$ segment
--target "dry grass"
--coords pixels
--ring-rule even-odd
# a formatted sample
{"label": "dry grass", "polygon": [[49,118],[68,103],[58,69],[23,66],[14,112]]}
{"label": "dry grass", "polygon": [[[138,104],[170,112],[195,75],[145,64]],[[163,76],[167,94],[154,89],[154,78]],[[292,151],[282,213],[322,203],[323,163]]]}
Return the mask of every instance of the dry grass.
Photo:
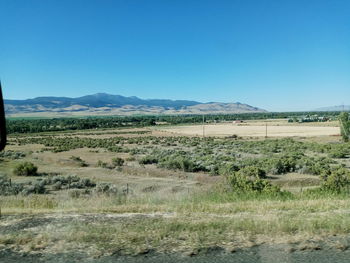
{"label": "dry grass", "polygon": [[[325,136],[332,136],[339,135],[340,131],[339,127],[314,126],[298,125],[297,124],[291,125],[273,125],[269,124],[267,130],[268,137],[302,137]],[[266,134],[266,128],[265,124],[234,124],[213,124],[205,125],[204,129],[206,136],[226,136],[235,135],[243,137],[264,137]],[[195,135],[199,136],[203,135],[203,125],[191,125],[189,126],[176,126],[163,128],[162,130],[172,133],[185,135]]]}
{"label": "dry grass", "polygon": [[120,251],[124,253],[141,253],[147,249],[154,249],[161,252],[190,251],[201,248],[218,246],[228,249],[251,246],[266,243],[272,244],[276,243],[303,242],[308,239],[321,240],[332,235],[346,235],[350,229],[350,219],[347,215],[350,211],[350,203],[346,200],[336,199],[275,201],[269,200],[239,201],[220,204],[206,200],[199,202],[183,196],[182,200],[168,200],[163,205],[151,200],[127,200],[124,204],[118,203],[110,197],[95,196],[91,198],[86,198],[59,200],[54,201],[43,196],[33,196],[29,198],[12,197],[3,202],[3,214],[24,213],[23,216],[7,217],[0,221],[0,227],[15,227],[19,224],[23,227],[28,221],[28,226],[1,236],[0,243],[21,250],[39,250],[43,252],[66,252],[72,249],[77,250],[81,249],[90,254],[99,253],[104,255]]}

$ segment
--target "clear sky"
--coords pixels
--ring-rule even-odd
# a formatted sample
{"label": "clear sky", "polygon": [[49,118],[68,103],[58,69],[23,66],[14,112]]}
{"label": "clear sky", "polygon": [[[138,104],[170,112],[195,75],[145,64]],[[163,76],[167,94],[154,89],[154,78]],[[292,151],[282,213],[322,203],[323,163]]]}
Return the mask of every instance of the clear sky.
{"label": "clear sky", "polygon": [[307,110],[325,106],[350,104],[350,0],[140,0],[0,0],[0,73],[5,99],[22,99],[40,96],[61,96],[76,97],[100,92],[145,98],[185,99],[206,102],[213,101],[246,103],[272,111]]}

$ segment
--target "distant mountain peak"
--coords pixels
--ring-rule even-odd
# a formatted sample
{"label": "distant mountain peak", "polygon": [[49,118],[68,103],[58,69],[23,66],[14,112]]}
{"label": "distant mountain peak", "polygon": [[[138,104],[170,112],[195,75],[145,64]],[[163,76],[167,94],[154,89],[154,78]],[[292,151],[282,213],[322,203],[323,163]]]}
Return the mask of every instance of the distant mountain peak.
{"label": "distant mountain peak", "polygon": [[205,112],[206,114],[223,113],[261,112],[265,111],[242,103],[222,103],[218,102],[204,103],[195,101],[185,100],[155,99],[141,99],[135,96],[127,97],[119,95],[113,95],[106,93],[95,93],[97,94],[88,95],[76,98],[60,97],[40,97],[24,100],[5,100],[5,109],[7,114],[36,113],[57,113],[57,112],[66,114],[80,112],[82,116],[85,112],[88,116],[96,112],[100,114],[116,114],[120,115],[137,114],[196,114]]}
{"label": "distant mountain peak", "polygon": [[[101,96],[108,96],[111,94],[105,93],[96,93],[89,96],[96,96],[96,97]],[[86,95],[88,96],[90,95]]]}

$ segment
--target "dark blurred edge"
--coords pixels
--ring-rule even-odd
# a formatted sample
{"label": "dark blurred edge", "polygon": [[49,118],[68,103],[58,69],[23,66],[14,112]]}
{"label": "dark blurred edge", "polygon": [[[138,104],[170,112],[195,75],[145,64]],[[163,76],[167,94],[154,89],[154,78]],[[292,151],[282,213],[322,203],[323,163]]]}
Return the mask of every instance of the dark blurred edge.
{"label": "dark blurred edge", "polygon": [[0,151],[4,149],[5,147],[7,138],[6,133],[6,123],[4,107],[4,103],[2,93],[1,81],[0,83]]}

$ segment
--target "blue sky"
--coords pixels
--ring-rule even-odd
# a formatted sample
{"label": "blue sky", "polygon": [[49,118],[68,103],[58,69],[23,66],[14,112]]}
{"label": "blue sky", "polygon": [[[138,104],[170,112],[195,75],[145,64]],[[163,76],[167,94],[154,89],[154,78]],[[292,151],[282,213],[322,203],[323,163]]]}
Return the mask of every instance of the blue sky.
{"label": "blue sky", "polygon": [[213,101],[246,103],[272,111],[307,110],[330,105],[350,104],[350,1],[346,0],[282,0],[138,0],[0,0],[1,19],[0,28],[0,73],[4,96],[9,99],[21,99],[42,96],[65,96],[74,97],[101,92],[146,98],[188,99],[204,102]]}

